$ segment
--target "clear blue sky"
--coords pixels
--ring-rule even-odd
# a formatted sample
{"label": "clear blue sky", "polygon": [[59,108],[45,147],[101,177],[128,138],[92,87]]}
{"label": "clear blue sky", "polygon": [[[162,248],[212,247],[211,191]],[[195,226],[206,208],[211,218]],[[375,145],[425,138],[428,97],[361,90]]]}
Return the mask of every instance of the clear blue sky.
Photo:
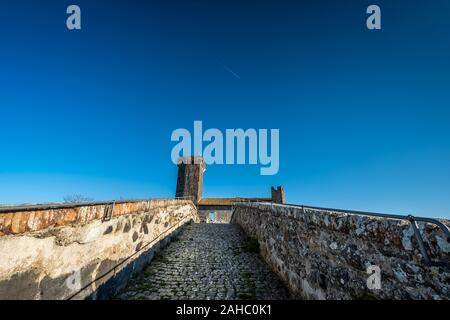
{"label": "clear blue sky", "polygon": [[[331,207],[444,217],[450,217],[450,3],[445,0],[421,1],[249,1],[95,0],[51,1],[1,1],[0,8],[0,147],[0,203],[19,203],[60,201],[65,195],[77,193],[97,199],[165,197],[175,196],[176,168],[170,161],[172,131],[177,128],[192,128],[194,120],[202,120],[205,128],[280,128],[280,170],[277,176],[259,176],[259,166],[209,166],[206,172],[204,196],[268,196],[272,185],[284,185],[289,202]],[[72,32],[65,28],[66,7],[74,2],[82,9],[82,31]],[[371,32],[365,26],[367,5],[376,3],[382,10],[382,31]]]}

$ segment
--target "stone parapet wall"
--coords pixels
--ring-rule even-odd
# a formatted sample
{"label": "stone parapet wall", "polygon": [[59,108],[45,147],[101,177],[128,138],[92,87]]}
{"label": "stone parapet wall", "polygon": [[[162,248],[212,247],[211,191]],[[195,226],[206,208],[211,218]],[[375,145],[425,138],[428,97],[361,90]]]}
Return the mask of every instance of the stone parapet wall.
{"label": "stone parapet wall", "polygon": [[[249,236],[257,238],[260,245],[262,257],[287,285],[294,297],[311,299],[450,299],[450,244],[441,230],[436,226],[425,223],[419,223],[420,230],[432,261],[442,261],[447,266],[425,266],[410,223],[404,220],[381,218],[366,215],[272,204],[237,204],[231,221],[239,224]],[[369,289],[367,285],[368,274],[367,268],[374,265],[381,269],[381,289]],[[445,224],[449,225],[449,221],[445,220]]]}
{"label": "stone parapet wall", "polygon": [[170,236],[184,224],[192,220],[198,221],[197,209],[191,201],[167,199],[115,203],[113,210],[111,204],[76,205],[60,207],[55,206],[19,209],[12,207],[10,212],[0,212],[0,299],[59,299],[108,298],[120,289],[134,273],[140,271],[144,265],[150,261],[158,248],[170,240]]}
{"label": "stone parapet wall", "polygon": [[[38,231],[47,228],[87,222],[103,218],[107,210],[111,208],[113,202],[106,202],[95,204],[76,204],[72,205],[68,204],[62,205],[61,204],[18,207],[11,206],[0,211],[0,237],[6,235]],[[148,211],[148,210],[159,207],[164,207],[172,205],[188,204],[190,201],[186,200],[164,199],[154,199],[152,200],[115,202],[112,214],[113,218],[126,214]]]}

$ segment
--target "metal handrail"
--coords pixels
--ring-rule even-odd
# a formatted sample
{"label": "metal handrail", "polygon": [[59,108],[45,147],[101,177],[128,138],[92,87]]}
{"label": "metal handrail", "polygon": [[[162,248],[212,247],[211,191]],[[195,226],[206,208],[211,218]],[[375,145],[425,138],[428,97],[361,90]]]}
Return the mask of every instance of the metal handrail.
{"label": "metal handrail", "polygon": [[436,225],[440,228],[449,239],[450,241],[450,231],[449,227],[444,224],[437,219],[433,218],[421,217],[410,215],[405,215],[391,214],[370,212],[350,210],[338,209],[327,208],[321,207],[317,207],[302,205],[287,204],[283,206],[301,207],[308,209],[316,210],[331,211],[345,213],[356,214],[370,216],[402,220],[413,221],[424,222]]}
{"label": "metal handrail", "polygon": [[[264,204],[274,206],[290,207],[314,210],[338,212],[342,213],[363,215],[390,219],[405,220],[410,222],[420,250],[426,264],[427,266],[437,264],[431,260],[428,254],[421,234],[417,226],[417,222],[423,222],[433,224],[439,227],[447,238],[447,241],[450,241],[450,231],[449,227],[437,219],[433,218],[422,217],[418,217],[411,215],[404,215],[390,214],[370,212],[350,210],[339,209],[309,206],[305,205],[289,204],[279,204],[271,202],[265,202]],[[234,214],[234,209],[232,214]],[[439,266],[441,263],[438,263]]]}
{"label": "metal handrail", "polygon": [[357,214],[366,216],[370,216],[383,218],[403,220],[414,221],[425,222],[433,224],[438,226],[444,233],[450,239],[450,231],[448,227],[437,219],[424,217],[417,217],[412,215],[408,215],[394,214],[373,212],[338,209],[326,208],[292,204],[280,204],[283,206],[298,207],[315,210],[331,211],[344,213]]}

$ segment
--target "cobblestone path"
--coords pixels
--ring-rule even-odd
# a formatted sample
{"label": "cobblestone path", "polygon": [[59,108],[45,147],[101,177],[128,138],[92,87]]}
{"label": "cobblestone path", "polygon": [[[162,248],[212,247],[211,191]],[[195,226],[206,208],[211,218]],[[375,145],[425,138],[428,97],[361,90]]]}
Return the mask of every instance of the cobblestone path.
{"label": "cobblestone path", "polygon": [[234,224],[198,224],[192,223],[183,227],[182,231],[177,235],[167,247],[157,254],[149,266],[138,276],[132,279],[126,288],[116,298],[121,299],[192,299],[199,300],[230,299],[288,299],[288,293],[276,276],[272,273],[262,260],[257,252],[257,247],[253,241],[247,239],[240,227]]}

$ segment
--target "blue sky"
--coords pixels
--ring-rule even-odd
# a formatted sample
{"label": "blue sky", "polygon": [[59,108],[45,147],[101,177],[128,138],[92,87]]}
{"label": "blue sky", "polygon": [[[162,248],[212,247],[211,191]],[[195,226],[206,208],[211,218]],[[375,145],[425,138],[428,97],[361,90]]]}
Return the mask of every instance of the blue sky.
{"label": "blue sky", "polygon": [[[176,169],[170,159],[172,131],[178,128],[193,129],[193,120],[202,120],[204,128],[280,128],[280,172],[274,176],[259,176],[259,166],[209,166],[205,174],[205,196],[268,196],[272,185],[284,185],[289,202],[332,207],[450,218],[450,2],[444,0],[426,1],[210,1],[163,1],[121,0],[29,1],[17,0],[0,3],[0,112],[0,203],[21,203],[59,201],[66,195],[77,193],[97,199],[172,197],[175,191]],[[68,31],[65,26],[67,5],[75,3],[82,9],[82,31]],[[382,31],[369,31],[365,26],[367,6],[375,3],[382,9]]]}

